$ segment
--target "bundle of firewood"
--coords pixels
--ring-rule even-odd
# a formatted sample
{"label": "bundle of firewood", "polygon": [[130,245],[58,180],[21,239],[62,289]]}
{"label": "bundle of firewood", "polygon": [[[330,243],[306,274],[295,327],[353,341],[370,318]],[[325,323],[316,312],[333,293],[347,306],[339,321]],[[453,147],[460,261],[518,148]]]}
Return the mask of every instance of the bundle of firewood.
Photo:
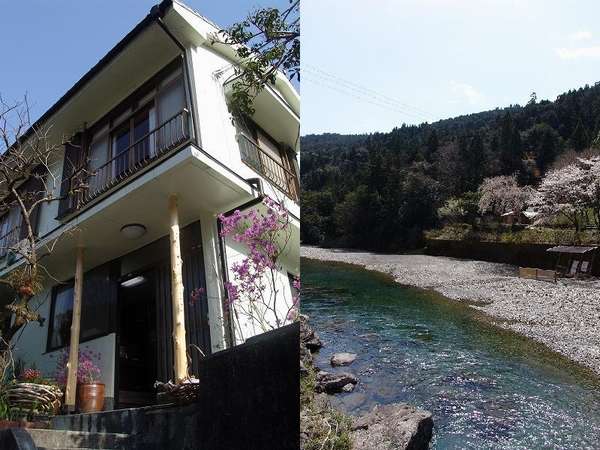
{"label": "bundle of firewood", "polygon": [[157,399],[158,403],[166,403],[187,404],[195,402],[199,399],[200,391],[200,383],[198,378],[190,377],[177,384],[170,381],[165,383],[157,381],[154,386],[157,391]]}

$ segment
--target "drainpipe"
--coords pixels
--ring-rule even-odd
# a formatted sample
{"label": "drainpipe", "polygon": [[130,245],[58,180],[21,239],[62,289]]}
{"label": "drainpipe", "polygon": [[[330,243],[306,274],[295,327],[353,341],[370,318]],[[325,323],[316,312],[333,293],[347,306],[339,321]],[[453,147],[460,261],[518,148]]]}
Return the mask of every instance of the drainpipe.
{"label": "drainpipe", "polygon": [[[229,297],[227,289],[224,290],[223,310],[226,332],[225,336],[227,348],[233,347],[235,342],[235,330],[233,323],[229,301]],[[249,208],[262,202],[265,197],[261,178],[253,178],[245,180],[257,189],[258,195],[254,198],[222,214],[226,217],[231,215],[237,210],[241,210]],[[217,217],[217,226],[218,236],[220,261],[224,284],[229,282],[226,251],[226,247],[222,235],[222,221]]]}
{"label": "drainpipe", "polygon": [[199,147],[201,147],[199,130],[198,129],[198,124],[196,114],[196,109],[193,100],[193,96],[191,90],[191,80],[189,72],[189,65],[186,50],[184,46],[174,35],[168,28],[159,14],[155,18],[156,22],[160,27],[175,44],[180,49],[184,64],[183,68],[187,89],[186,88],[190,102],[190,107],[193,126],[193,142]]}

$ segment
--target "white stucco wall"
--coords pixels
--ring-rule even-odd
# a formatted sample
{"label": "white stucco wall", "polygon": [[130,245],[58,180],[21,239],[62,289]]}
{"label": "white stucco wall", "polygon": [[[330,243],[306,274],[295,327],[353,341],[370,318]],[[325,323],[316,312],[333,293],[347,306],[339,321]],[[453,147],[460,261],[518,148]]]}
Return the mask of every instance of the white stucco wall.
{"label": "white stucco wall", "polygon": [[203,256],[204,260],[206,284],[206,296],[208,304],[208,312],[212,351],[217,352],[226,348],[226,333],[223,316],[222,300],[224,293],[224,289],[219,249],[218,233],[216,223],[216,218],[213,214],[207,213],[203,213],[200,218],[201,224]]}
{"label": "white stucco wall", "polygon": [[[240,146],[237,139],[237,131],[228,108],[223,84],[231,73],[231,63],[221,55],[205,46],[191,48],[189,54],[191,58],[195,96],[197,103],[197,118],[199,125],[201,142],[203,150],[225,164],[245,179],[261,177],[256,172],[245,164],[241,159]],[[292,214],[299,218],[300,211],[298,204],[291,201],[280,191],[272,186],[268,181],[263,179],[263,185],[266,194],[277,200],[283,200]],[[219,75],[219,71],[228,68],[224,74]]]}
{"label": "white stucco wall", "polygon": [[[277,315],[263,307],[258,306],[259,310],[252,314],[247,314],[249,302],[243,300],[243,294],[238,301],[232,303],[233,319],[235,323],[235,332],[236,344],[242,343],[251,337],[277,327],[277,322],[281,326],[291,322],[286,318],[293,301],[293,295],[288,276],[288,272],[296,276],[300,274],[293,272],[285,263],[280,261],[278,269],[274,273],[274,281],[270,279],[270,271],[265,278],[265,288],[263,297],[270,307],[275,310]],[[225,245],[228,267],[228,274],[230,281],[234,281],[234,274],[232,270],[232,265],[243,260],[248,255],[248,250],[242,245],[226,238]],[[267,326],[265,327],[261,325],[261,321]],[[256,320],[260,316],[263,320]]]}

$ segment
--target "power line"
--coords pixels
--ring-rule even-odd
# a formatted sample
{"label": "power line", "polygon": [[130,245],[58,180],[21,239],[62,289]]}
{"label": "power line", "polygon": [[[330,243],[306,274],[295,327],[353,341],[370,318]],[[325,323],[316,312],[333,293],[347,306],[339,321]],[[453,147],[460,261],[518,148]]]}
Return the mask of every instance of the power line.
{"label": "power line", "polygon": [[303,65],[302,68],[303,74],[311,73],[336,84],[342,84],[349,88],[362,94],[376,98],[380,101],[398,106],[402,109],[410,110],[425,117],[430,116],[430,112],[418,107],[416,107],[400,101],[388,95],[380,93],[374,90],[321,69],[310,65]]}
{"label": "power line", "polygon": [[430,112],[400,101],[388,95],[380,93],[370,88],[364,86],[331,73],[319,68],[309,65],[305,65],[304,70],[318,73],[323,76],[330,78],[334,81],[343,83],[353,88],[385,100],[386,101],[397,104],[405,108],[408,108],[423,114],[430,114]]}
{"label": "power line", "polygon": [[304,73],[301,78],[302,82],[306,81],[326,88],[337,92],[344,95],[352,97],[362,102],[364,102],[417,119],[422,121],[425,116],[402,108],[393,103],[383,101],[378,98],[356,90],[350,89],[345,86],[337,84],[332,84],[331,80],[328,80],[321,77],[315,77],[311,74]]}

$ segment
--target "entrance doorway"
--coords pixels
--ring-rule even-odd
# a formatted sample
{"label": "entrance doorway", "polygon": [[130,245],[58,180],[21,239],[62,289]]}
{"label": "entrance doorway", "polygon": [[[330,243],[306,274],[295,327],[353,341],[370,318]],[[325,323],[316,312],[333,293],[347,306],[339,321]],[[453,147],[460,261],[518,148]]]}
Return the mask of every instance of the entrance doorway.
{"label": "entrance doorway", "polygon": [[118,337],[117,341],[118,351],[118,398],[119,408],[147,405],[154,403],[155,397],[153,385],[157,378],[156,369],[157,342],[156,323],[156,278],[155,271],[151,270],[125,279],[119,283],[118,300]]}

